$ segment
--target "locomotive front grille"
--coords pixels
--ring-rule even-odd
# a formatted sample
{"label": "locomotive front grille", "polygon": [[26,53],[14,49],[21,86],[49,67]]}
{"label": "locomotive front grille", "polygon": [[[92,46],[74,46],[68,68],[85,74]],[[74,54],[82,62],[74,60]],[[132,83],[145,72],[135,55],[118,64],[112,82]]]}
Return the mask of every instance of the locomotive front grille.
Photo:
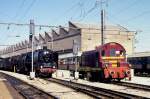
{"label": "locomotive front grille", "polygon": [[118,62],[122,59],[124,59],[124,57],[102,57],[102,58],[105,64],[106,63],[110,63],[112,67],[119,67],[119,66]]}

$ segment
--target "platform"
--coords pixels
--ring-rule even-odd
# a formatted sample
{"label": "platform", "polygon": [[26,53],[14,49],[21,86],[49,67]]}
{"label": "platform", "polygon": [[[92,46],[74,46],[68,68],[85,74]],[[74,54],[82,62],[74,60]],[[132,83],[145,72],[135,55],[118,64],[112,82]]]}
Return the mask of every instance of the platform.
{"label": "platform", "polygon": [[24,99],[11,85],[7,80],[8,79],[6,79],[2,76],[0,74],[0,99]]}
{"label": "platform", "polygon": [[[34,80],[30,80],[29,77],[30,76],[15,73],[11,72],[3,71],[0,70],[0,72],[10,75],[27,83],[43,91],[59,98],[60,99],[70,99],[71,96],[71,99],[81,99],[79,98],[86,99],[93,99],[92,97],[88,96],[85,94],[79,92],[70,88],[54,83],[44,80],[45,79],[35,78]],[[8,97],[7,99],[9,99]]]}

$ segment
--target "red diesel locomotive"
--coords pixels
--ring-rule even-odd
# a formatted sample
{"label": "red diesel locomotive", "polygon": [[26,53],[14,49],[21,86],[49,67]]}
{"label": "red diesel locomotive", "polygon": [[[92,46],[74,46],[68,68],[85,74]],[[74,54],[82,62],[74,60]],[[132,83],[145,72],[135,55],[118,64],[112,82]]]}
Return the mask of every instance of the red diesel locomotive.
{"label": "red diesel locomotive", "polygon": [[130,68],[129,64],[126,59],[126,52],[125,48],[121,45],[117,43],[113,42],[109,42],[111,43],[107,43],[101,46],[97,46],[95,49],[95,50],[83,52],[81,56],[80,63],[80,65],[78,69],[80,74],[79,77],[82,78],[86,78],[90,80],[98,80],[102,81],[109,80],[120,80],[125,78],[129,78],[130,81],[131,79]]}

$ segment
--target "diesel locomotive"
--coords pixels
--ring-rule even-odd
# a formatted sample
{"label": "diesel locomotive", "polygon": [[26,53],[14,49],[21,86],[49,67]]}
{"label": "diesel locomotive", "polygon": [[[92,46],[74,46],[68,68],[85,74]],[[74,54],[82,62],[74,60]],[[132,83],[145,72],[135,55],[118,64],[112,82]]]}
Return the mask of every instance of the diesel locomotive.
{"label": "diesel locomotive", "polygon": [[[34,51],[33,55],[34,65],[34,69],[36,76],[47,76],[51,77],[53,72],[55,72],[58,66],[58,53],[55,52],[48,49],[41,49]],[[14,71],[19,73],[28,74],[32,71],[31,70],[32,64],[31,66],[32,58],[32,52],[27,52],[29,53],[25,53],[20,55],[4,58],[2,62],[1,63],[0,68],[5,70]]]}
{"label": "diesel locomotive", "polygon": [[[101,81],[105,81],[116,80],[120,81],[122,79],[127,78],[130,80],[131,80],[130,67],[129,63],[127,62],[126,51],[124,47],[118,43],[114,42],[109,42],[111,43],[107,43],[101,46],[98,46],[94,49],[96,50],[86,51],[81,54],[81,56],[73,57],[74,58],[69,57],[64,59],[65,60],[61,59],[60,60],[59,64],[59,68],[61,68],[61,65],[63,69],[67,69],[73,71],[74,71],[75,67],[76,67],[79,73],[79,77],[83,79],[84,78],[89,79],[87,80]],[[78,61],[77,66],[76,66],[74,61],[76,57]]]}

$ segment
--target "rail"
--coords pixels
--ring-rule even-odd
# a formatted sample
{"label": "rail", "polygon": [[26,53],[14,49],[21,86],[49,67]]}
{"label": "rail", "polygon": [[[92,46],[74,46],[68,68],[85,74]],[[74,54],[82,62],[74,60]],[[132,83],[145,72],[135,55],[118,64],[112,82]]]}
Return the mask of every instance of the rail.
{"label": "rail", "polygon": [[112,84],[123,86],[130,87],[131,88],[138,89],[146,91],[150,91],[150,86],[148,85],[138,84],[126,82],[112,82]]}
{"label": "rail", "polygon": [[5,75],[5,77],[10,83],[18,92],[19,93],[26,99],[42,99],[40,98],[45,99],[57,99],[59,98],[52,95],[49,93],[45,92],[42,90],[38,88],[36,88],[36,87],[29,84],[21,80],[7,74],[1,73],[4,77]]}
{"label": "rail", "polygon": [[84,84],[80,84],[75,82],[62,80],[54,78],[52,78],[48,80],[65,86],[70,87],[76,90],[84,93],[93,97],[97,99],[104,98],[114,98],[125,99],[123,98],[130,99],[141,98],[145,98],[145,97],[134,95],[120,92],[107,89],[97,87],[93,86],[86,85]]}

